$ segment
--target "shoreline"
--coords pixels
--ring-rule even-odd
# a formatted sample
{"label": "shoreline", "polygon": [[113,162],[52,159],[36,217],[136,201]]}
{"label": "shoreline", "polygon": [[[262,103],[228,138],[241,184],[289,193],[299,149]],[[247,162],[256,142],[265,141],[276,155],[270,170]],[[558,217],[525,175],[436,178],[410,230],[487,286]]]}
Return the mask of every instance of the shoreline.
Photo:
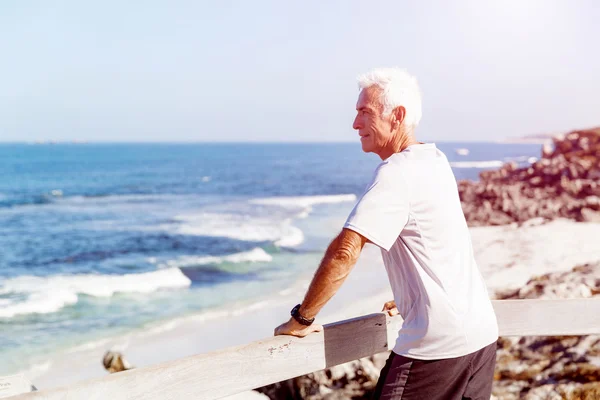
{"label": "shoreline", "polygon": [[[274,328],[289,319],[289,309],[302,300],[314,271],[302,275],[292,287],[282,288],[275,296],[259,298],[248,304],[231,304],[204,312],[160,322],[150,327],[135,330],[123,335],[101,339],[58,352],[53,358],[21,372],[40,390],[68,385],[80,381],[108,375],[101,363],[106,350],[119,351],[133,367],[142,367],[189,356],[214,351],[263,339],[272,336]],[[316,323],[325,324],[356,316],[380,311],[384,302],[393,299],[378,249],[372,245],[368,245],[356,266],[340,290],[323,309],[317,318]]]}
{"label": "shoreline", "polygon": [[[198,314],[168,320],[144,329],[82,345],[61,352],[46,363],[22,372],[39,390],[68,385],[83,380],[108,375],[102,365],[102,357],[107,350],[120,351],[129,363],[136,367],[143,367],[192,355],[209,352],[258,340],[271,336],[274,328],[289,319],[289,310],[302,299],[316,266],[311,271],[303,274],[293,286],[279,291],[276,296],[265,297],[244,305],[230,305]],[[531,277],[550,272],[566,271],[578,264],[600,260],[600,251],[595,238],[600,237],[600,223],[581,223],[561,219],[537,225],[535,220],[520,227],[516,224],[500,226],[470,228],[475,256],[493,299],[497,291],[523,286]],[[384,302],[393,299],[378,248],[369,244],[340,290],[327,304],[317,317],[316,323],[324,324],[380,311]]]}

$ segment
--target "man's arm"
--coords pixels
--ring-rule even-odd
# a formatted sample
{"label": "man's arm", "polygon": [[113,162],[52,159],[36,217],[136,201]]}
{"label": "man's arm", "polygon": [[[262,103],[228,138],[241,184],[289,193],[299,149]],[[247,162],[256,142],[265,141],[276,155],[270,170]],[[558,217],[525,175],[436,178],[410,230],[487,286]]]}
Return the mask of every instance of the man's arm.
{"label": "man's arm", "polygon": [[[349,274],[351,270],[356,263],[365,244],[368,240],[360,234],[345,228],[330,244],[314,276],[300,308],[299,313],[304,317],[308,319],[315,317],[325,304],[337,291]],[[317,325],[304,326],[291,317],[290,320],[276,328],[275,335],[287,334],[301,337],[316,331],[320,331],[321,327]]]}

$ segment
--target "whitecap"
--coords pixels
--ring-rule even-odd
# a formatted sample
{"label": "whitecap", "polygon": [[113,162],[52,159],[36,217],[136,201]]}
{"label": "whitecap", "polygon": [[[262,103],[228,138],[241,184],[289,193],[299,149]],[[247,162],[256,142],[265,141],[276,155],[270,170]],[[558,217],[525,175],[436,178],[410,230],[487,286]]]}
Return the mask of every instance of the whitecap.
{"label": "whitecap", "polygon": [[451,167],[458,168],[477,168],[481,169],[486,168],[497,168],[503,166],[504,162],[499,160],[491,160],[489,161],[470,161],[452,162],[450,163]]}
{"label": "whitecap", "polygon": [[[338,195],[254,198],[236,208],[236,212],[227,212],[223,213],[210,211],[174,216],[175,224],[164,224],[157,228],[177,234],[227,238],[244,241],[259,242],[273,242],[276,246],[287,247],[296,247],[304,241],[304,233],[292,224],[292,218],[306,218],[312,210],[312,206],[319,204],[335,204],[345,202],[355,202],[357,198],[354,194]],[[252,207],[246,214],[238,212],[245,207]],[[211,259],[205,263],[219,262],[219,259]],[[255,206],[267,206],[261,208]]]}
{"label": "whitecap", "polygon": [[56,312],[66,306],[74,304],[78,301],[78,296],[73,292],[66,290],[56,290],[52,292],[33,293],[24,302],[14,302],[9,305],[4,305],[0,310],[0,318],[11,318],[18,315],[33,314],[44,314]]}
{"label": "whitecap", "polygon": [[148,261],[155,264],[159,264],[160,267],[172,267],[183,268],[193,266],[211,264],[220,264],[226,262],[232,263],[255,262],[268,262],[272,261],[273,257],[261,248],[255,248],[249,251],[223,256],[180,256],[172,260],[160,263],[157,259],[153,257],[148,259]]}
{"label": "whitecap", "polygon": [[270,205],[274,205],[287,208],[304,208],[313,206],[319,204],[333,204],[345,202],[355,202],[357,198],[354,194],[344,194],[342,195],[332,195],[310,196],[286,197],[274,197],[253,199],[249,201],[251,204]]}
{"label": "whitecap", "polygon": [[303,232],[299,228],[289,225],[284,233],[280,239],[275,242],[275,245],[281,247],[295,247],[299,245],[304,242],[304,236]]}
{"label": "whitecap", "polygon": [[246,215],[219,213],[201,213],[193,215],[181,215],[174,218],[179,221],[179,225],[164,226],[163,228],[177,234],[219,237],[224,237],[244,241],[263,242],[267,241],[281,243],[287,247],[295,246],[303,242],[304,236],[300,230],[292,225],[290,220],[279,221],[263,217],[254,217]]}
{"label": "whitecap", "polygon": [[99,275],[95,274],[81,275],[62,275],[47,277],[23,276],[6,280],[0,288],[0,293],[15,293],[28,295],[26,300],[12,303],[0,308],[0,317],[9,318],[19,315],[32,314],[44,314],[58,311],[66,306],[77,303],[80,294],[97,297],[110,297],[117,293],[149,293],[164,289],[172,289],[185,288],[191,286],[191,280],[187,277],[177,268],[171,268],[151,272],[123,275]]}

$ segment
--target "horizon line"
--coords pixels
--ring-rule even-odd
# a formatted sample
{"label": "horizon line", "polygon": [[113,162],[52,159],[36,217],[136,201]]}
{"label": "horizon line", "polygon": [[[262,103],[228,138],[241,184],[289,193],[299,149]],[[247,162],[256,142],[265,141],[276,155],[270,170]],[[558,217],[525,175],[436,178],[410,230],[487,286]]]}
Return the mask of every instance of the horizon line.
{"label": "horizon line", "polygon": [[[0,140],[0,145],[16,144],[33,145],[75,145],[98,144],[191,144],[356,144],[360,144],[358,140],[348,141],[256,141],[210,141],[192,140],[188,141],[182,140],[161,141],[163,140],[151,141],[114,141],[92,140],[38,140],[16,141],[6,141]],[[447,140],[422,140],[426,143],[485,143],[508,144],[542,144],[522,141],[516,141],[514,142],[509,139],[483,140],[462,140],[451,139]]]}

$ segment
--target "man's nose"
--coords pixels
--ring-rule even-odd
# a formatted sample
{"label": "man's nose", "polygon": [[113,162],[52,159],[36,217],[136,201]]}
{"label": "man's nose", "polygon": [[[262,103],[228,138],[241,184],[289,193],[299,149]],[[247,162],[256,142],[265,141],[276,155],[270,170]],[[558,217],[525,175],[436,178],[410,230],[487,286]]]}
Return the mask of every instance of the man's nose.
{"label": "man's nose", "polygon": [[353,123],[353,129],[358,130],[361,128],[361,125],[360,125],[358,116],[356,116]]}

